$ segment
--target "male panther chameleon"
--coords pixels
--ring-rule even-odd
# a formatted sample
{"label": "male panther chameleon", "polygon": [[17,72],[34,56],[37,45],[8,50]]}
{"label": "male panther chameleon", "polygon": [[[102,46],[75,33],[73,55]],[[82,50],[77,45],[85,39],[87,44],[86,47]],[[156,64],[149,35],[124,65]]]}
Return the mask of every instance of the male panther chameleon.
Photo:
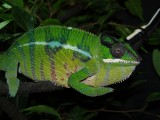
{"label": "male panther chameleon", "polygon": [[120,41],[112,37],[106,36],[105,35],[97,36],[93,34],[86,31],[74,28],[69,27],[57,26],[47,26],[34,29],[26,33],[16,40],[12,45],[7,51],[0,55],[0,70],[5,71],[5,75],[9,88],[9,93],[13,98],[16,94],[18,89],[19,84],[19,80],[17,77],[18,72],[36,81],[50,81],[59,86],[63,86],[68,88],[72,88],[87,96],[99,96],[113,91],[112,87],[105,87],[107,86],[124,80],[129,77],[135,68],[140,62],[139,57],[129,44]]}
{"label": "male panther chameleon", "polygon": [[[9,88],[9,93],[13,98],[16,94],[19,86],[19,80],[17,77],[18,72],[36,81],[44,81],[48,80],[59,86],[63,86],[68,88],[72,88],[87,96],[99,96],[113,91],[113,88],[107,86],[115,83],[120,82],[128,78],[134,70],[136,66],[140,63],[140,58],[133,48],[137,49],[147,36],[149,36],[156,27],[160,21],[160,7],[151,19],[148,24],[144,25],[138,29],[137,29],[130,35],[126,38],[127,42],[122,42],[113,37],[102,35],[98,36],[82,30],[74,28],[69,27],[57,26],[52,26],[40,27],[32,30],[26,33],[16,40],[8,50],[2,54],[0,54],[0,70],[6,71],[5,75]],[[133,47],[132,49],[131,44]]]}

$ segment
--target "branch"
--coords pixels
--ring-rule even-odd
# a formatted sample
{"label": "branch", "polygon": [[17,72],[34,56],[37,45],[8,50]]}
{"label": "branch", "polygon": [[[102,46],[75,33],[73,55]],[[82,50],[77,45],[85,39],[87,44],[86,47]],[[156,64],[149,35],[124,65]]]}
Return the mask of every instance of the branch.
{"label": "branch", "polygon": [[[26,91],[30,93],[37,93],[44,92],[55,91],[60,89],[64,89],[62,87],[54,85],[54,84],[49,81],[43,81],[39,82],[20,82],[20,85],[18,90],[18,94],[21,93],[25,93]],[[5,82],[0,81],[0,95],[8,95],[9,91],[8,92],[8,87],[7,83],[3,83]]]}

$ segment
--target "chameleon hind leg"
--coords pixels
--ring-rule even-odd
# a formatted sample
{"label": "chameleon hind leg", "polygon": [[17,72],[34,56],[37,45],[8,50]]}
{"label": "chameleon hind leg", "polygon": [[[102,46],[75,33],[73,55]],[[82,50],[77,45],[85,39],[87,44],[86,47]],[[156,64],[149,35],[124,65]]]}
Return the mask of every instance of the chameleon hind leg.
{"label": "chameleon hind leg", "polygon": [[87,78],[88,76],[89,78],[89,72],[87,71],[90,71],[86,68],[83,69],[75,73],[73,73],[70,77],[68,81],[69,86],[73,88],[83,94],[89,96],[93,97],[103,95],[107,93],[109,93],[113,91],[113,89],[108,87],[93,87],[83,83],[81,81]]}
{"label": "chameleon hind leg", "polygon": [[5,77],[6,77],[9,89],[9,93],[11,97],[14,97],[16,94],[18,90],[19,84],[19,79],[17,77],[18,61],[14,60],[13,59],[11,63],[8,63],[7,69],[6,70]]}

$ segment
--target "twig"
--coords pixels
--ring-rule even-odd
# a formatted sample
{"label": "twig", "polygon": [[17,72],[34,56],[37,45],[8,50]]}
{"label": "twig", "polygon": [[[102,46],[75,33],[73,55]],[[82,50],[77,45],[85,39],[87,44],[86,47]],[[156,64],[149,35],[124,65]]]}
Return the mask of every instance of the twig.
{"label": "twig", "polygon": [[136,29],[139,28],[134,26],[128,25],[120,24],[113,22],[109,22],[108,25],[119,26],[123,26],[129,28]]}
{"label": "twig", "polygon": [[96,110],[88,111],[91,112],[104,112],[117,113],[124,113],[122,114],[129,113],[137,113],[135,112],[139,113],[137,112],[141,113],[152,116],[158,118],[160,118],[160,115],[149,112],[145,111],[145,110],[147,107],[147,105],[144,105],[141,109],[129,110],[107,110],[104,108]]}

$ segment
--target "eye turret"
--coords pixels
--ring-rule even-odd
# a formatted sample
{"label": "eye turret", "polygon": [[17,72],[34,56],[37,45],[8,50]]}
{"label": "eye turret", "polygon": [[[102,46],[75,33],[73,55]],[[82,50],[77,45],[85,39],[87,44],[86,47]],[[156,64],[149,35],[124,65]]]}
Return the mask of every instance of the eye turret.
{"label": "eye turret", "polygon": [[99,40],[101,40],[101,44],[109,48],[111,53],[114,58],[120,58],[125,54],[126,50],[123,44],[119,42],[116,38],[109,35],[101,35],[101,39]]}
{"label": "eye turret", "polygon": [[126,43],[123,41],[119,40],[114,37],[107,35],[102,35],[100,38],[101,45],[104,47],[102,47],[103,57],[104,59],[102,60],[106,63],[115,63],[125,61],[125,63],[131,63],[135,64],[136,62],[139,63],[140,59],[140,57],[136,51],[127,43]]}
{"label": "eye turret", "polygon": [[112,46],[110,50],[112,55],[112,56],[116,58],[120,58],[124,55],[126,50],[124,46],[122,45],[124,44],[118,43],[113,45]]}

